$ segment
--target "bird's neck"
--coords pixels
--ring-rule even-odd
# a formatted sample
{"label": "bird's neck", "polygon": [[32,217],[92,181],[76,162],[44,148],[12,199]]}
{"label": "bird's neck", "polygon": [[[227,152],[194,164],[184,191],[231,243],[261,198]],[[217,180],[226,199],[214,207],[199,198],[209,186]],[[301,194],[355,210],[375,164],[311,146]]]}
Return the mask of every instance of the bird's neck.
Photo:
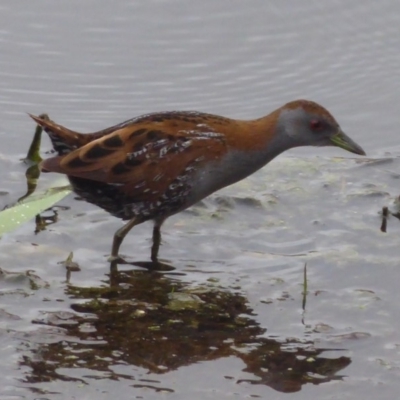
{"label": "bird's neck", "polygon": [[220,188],[234,183],[243,179],[252,174],[264,166],[277,156],[286,150],[292,147],[277,130],[277,119],[280,113],[276,112],[260,119],[248,121],[235,121],[235,126],[231,128],[226,136],[228,150],[224,157],[211,167],[213,179],[210,188],[210,193]]}
{"label": "bird's neck", "polygon": [[227,136],[227,143],[233,158],[241,162],[236,165],[241,171],[241,176],[244,177],[251,174],[265,165],[278,155],[292,147],[291,143],[286,135],[279,131],[278,124],[280,109],[268,115],[257,120],[243,121],[236,121],[236,129],[232,130],[231,134]]}

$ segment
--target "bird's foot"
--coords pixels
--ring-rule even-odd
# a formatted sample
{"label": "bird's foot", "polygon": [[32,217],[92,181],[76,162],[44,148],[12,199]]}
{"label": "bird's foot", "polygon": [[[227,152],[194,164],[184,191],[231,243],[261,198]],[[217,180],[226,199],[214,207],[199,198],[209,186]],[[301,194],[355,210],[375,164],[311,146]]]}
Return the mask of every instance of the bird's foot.
{"label": "bird's foot", "polygon": [[116,263],[120,263],[122,264],[126,262],[121,256],[117,255],[110,255],[107,260],[109,262]]}

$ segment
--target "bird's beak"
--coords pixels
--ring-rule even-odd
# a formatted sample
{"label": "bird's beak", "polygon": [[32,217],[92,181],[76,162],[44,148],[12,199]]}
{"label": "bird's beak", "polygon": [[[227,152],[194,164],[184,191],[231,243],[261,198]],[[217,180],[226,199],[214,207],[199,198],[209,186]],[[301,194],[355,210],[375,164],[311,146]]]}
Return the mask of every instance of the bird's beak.
{"label": "bird's beak", "polygon": [[333,145],[341,148],[350,152],[360,155],[366,155],[365,151],[356,143],[341,130],[339,130],[336,134],[331,137],[330,138],[331,141]]}

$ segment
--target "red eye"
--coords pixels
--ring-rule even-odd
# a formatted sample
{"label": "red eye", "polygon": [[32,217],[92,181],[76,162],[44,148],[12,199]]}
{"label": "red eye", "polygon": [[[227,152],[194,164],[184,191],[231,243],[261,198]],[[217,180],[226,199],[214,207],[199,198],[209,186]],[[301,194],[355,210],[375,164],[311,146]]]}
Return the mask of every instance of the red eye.
{"label": "red eye", "polygon": [[321,129],[322,127],[322,125],[320,121],[318,120],[311,120],[310,125],[310,126],[312,130],[317,131]]}

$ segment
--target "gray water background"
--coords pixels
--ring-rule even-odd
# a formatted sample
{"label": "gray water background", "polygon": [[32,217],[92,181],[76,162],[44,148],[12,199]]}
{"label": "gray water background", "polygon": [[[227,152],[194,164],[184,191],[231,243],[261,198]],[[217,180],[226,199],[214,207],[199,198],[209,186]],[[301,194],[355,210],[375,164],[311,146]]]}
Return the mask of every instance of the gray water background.
{"label": "gray water background", "polygon": [[[26,114],[47,112],[55,121],[82,132],[97,130],[140,114],[153,111],[183,109],[205,111],[236,118],[256,118],[295,98],[307,98],[320,102],[334,114],[344,130],[365,149],[371,162],[360,163],[339,149],[301,149],[288,152],[249,179],[216,194],[195,209],[172,218],[165,224],[161,256],[184,274],[178,279],[195,286],[215,276],[223,287],[237,286],[255,312],[255,320],[266,330],[265,337],[285,338],[311,338],[318,349],[332,346],[343,349],[339,355],[351,358],[351,363],[339,373],[345,377],[321,385],[303,384],[301,390],[289,395],[264,384],[237,383],[242,379],[255,379],[240,359],[233,357],[197,362],[160,375],[134,365],[119,366],[126,378],[115,380],[94,370],[54,367],[59,375],[45,381],[29,381],[32,372],[22,359],[41,359],[37,347],[46,342],[72,343],[75,338],[43,330],[43,326],[31,323],[54,313],[68,313],[75,300],[66,292],[65,269],[57,263],[72,251],[82,270],[71,277],[74,284],[84,287],[101,286],[108,271],[106,260],[112,234],[122,224],[96,207],[75,200],[73,195],[63,200],[58,222],[36,235],[33,222],[1,238],[1,269],[18,274],[29,270],[45,284],[35,291],[26,279],[3,279],[1,283],[1,332],[0,399],[129,398],[215,399],[256,397],[274,399],[286,397],[330,399],[394,399],[400,389],[399,246],[400,221],[391,217],[386,234],[380,232],[380,209],[387,205],[393,208],[400,193],[399,176],[400,20],[400,3],[396,1],[280,1],[209,0],[198,2],[180,0],[164,1],[17,1],[0,3],[0,205],[10,204],[25,192],[25,166],[20,162],[31,141],[34,126]],[[146,260],[149,254],[150,225],[135,227],[122,251],[133,259]],[[309,291],[305,326],[302,322],[302,275],[305,261],[308,266]],[[49,175],[41,176],[39,185],[46,186],[59,177]],[[153,381],[151,387],[134,386],[146,379]],[[84,385],[68,379],[72,376],[82,378]],[[51,149],[47,139],[43,140],[43,151]]]}

